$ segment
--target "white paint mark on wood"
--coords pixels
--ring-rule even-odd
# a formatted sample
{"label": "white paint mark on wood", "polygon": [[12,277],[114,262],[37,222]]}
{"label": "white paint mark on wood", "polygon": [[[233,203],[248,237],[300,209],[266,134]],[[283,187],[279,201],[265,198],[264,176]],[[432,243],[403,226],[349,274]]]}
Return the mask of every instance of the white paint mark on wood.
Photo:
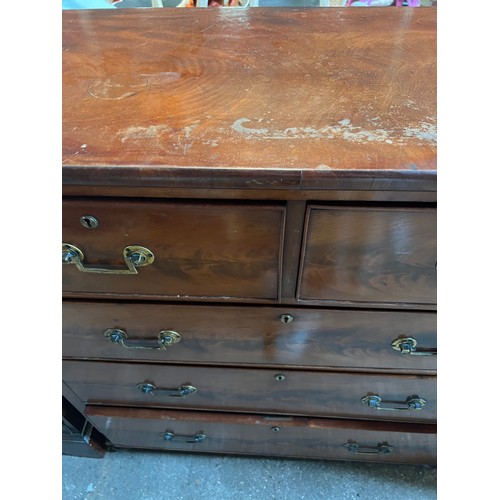
{"label": "white paint mark on wood", "polygon": [[261,135],[266,134],[270,131],[266,128],[248,128],[243,125],[245,123],[251,122],[251,120],[247,118],[240,118],[235,121],[232,126],[233,130],[244,135]]}
{"label": "white paint mark on wood", "polygon": [[185,156],[193,144],[192,143],[190,139],[190,135],[193,130],[197,127],[197,124],[193,124],[184,128],[184,136],[185,134],[184,141],[184,148],[183,150]]}
{"label": "white paint mark on wood", "polygon": [[[238,118],[231,126],[232,130],[248,139],[282,140],[317,139],[342,139],[349,142],[365,143],[374,142],[383,142],[387,144],[402,143],[410,139],[418,139],[428,142],[436,142],[436,136],[435,127],[429,123],[422,123],[420,127],[403,129],[397,128],[387,129],[377,126],[380,122],[380,118],[376,117],[368,121],[375,124],[373,128],[365,128],[353,124],[349,118],[345,118],[339,121],[334,125],[329,125],[319,128],[311,126],[293,127],[282,129],[272,128],[271,120],[267,120],[268,128],[260,125],[265,119],[252,120],[248,118]],[[252,121],[257,122],[257,126],[251,127]]]}
{"label": "white paint mark on wood", "polygon": [[277,140],[296,139],[327,139],[340,138],[352,142],[379,141],[384,141],[388,139],[388,131],[381,129],[364,130],[360,127],[354,126],[349,119],[343,119],[333,126],[327,126],[320,128],[316,128],[311,126],[299,127],[291,127],[284,129],[258,128],[248,127],[244,124],[251,123],[252,120],[245,118],[241,118],[232,123],[232,129],[248,138],[256,138]]}
{"label": "white paint mark on wood", "polygon": [[151,125],[147,127],[140,126],[132,127],[128,127],[127,129],[121,130],[117,133],[117,136],[120,137],[122,143],[130,139],[151,139],[160,137],[163,133],[172,131],[172,127],[168,125]]}
{"label": "white paint mark on wood", "polygon": [[404,136],[416,138],[428,142],[437,142],[437,129],[435,124],[425,123],[421,123],[420,128],[408,128],[410,127],[405,128],[403,132]]}

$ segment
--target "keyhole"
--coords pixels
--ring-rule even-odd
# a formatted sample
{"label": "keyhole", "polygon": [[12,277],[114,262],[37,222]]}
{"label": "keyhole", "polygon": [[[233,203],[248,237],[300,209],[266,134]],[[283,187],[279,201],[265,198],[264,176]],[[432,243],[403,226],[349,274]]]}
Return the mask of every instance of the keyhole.
{"label": "keyhole", "polygon": [[99,226],[99,221],[94,216],[90,215],[84,215],[80,218],[80,222],[82,226],[88,229],[94,229]]}
{"label": "keyhole", "polygon": [[291,323],[294,319],[294,317],[290,314],[281,314],[279,318],[282,323],[286,324]]}

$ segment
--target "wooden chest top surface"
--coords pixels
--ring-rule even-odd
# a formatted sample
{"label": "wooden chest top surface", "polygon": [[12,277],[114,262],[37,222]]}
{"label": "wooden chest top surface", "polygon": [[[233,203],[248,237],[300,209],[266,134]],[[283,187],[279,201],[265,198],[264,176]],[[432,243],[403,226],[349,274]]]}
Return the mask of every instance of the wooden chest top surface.
{"label": "wooden chest top surface", "polygon": [[78,170],[111,177],[124,167],[142,179],[164,172],[212,172],[279,173],[286,177],[298,172],[327,177],[342,175],[404,176],[435,175],[436,166],[436,10],[431,8],[409,9],[281,9],[145,9],[109,11],[63,11],[63,103],[62,160],[67,184]]}

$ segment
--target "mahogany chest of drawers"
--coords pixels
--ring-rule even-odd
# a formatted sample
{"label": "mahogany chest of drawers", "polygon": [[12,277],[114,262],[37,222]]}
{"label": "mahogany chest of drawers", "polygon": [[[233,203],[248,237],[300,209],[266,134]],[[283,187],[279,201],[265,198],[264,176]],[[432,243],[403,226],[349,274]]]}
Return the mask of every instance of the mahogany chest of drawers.
{"label": "mahogany chest of drawers", "polygon": [[63,394],[114,447],[428,464],[436,462],[436,17],[434,9],[178,9],[63,12]]}

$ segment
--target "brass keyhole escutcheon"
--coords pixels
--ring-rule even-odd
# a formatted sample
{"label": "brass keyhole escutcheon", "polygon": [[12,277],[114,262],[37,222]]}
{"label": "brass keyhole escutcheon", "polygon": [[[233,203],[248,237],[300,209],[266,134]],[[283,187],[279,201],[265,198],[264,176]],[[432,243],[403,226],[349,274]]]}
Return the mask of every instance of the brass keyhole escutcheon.
{"label": "brass keyhole escutcheon", "polygon": [[99,226],[99,222],[97,218],[91,215],[84,215],[80,217],[80,224],[87,229],[94,229],[98,227]]}
{"label": "brass keyhole escutcheon", "polygon": [[294,319],[294,317],[290,314],[281,314],[279,318],[282,323],[286,324],[291,323]]}

